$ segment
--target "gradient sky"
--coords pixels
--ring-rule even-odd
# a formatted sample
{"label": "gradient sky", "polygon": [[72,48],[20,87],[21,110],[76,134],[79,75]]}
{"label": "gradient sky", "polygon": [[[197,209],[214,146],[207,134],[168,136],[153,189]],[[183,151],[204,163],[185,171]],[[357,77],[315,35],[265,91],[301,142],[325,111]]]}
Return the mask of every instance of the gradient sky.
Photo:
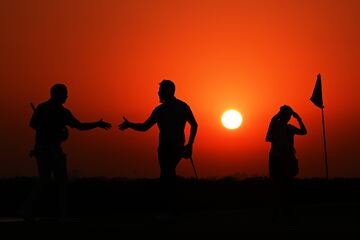
{"label": "gradient sky", "polygon": [[[360,177],[359,127],[360,47],[360,1],[338,0],[281,1],[201,0],[120,0],[73,0],[53,1],[1,0],[0,5],[0,106],[1,110],[0,129],[1,152],[0,173],[1,177],[37,175],[35,161],[27,156],[34,143],[34,131],[27,126],[32,113],[29,102],[37,104],[48,99],[50,87],[55,83],[63,82],[69,87],[69,99],[65,105],[82,121],[94,121],[102,118],[113,123],[113,129],[106,131],[99,129],[86,132],[71,130],[69,139],[63,146],[67,154],[70,175],[122,177],[159,177],[156,151],[158,130],[156,126],[146,133],[130,131],[121,132],[116,128],[124,116],[135,122],[144,121],[159,102],[157,94],[158,84],[162,79],[172,79],[177,87],[176,96],[190,105],[199,124],[193,157],[201,177],[219,177],[237,174],[244,176],[267,176],[269,143],[264,140],[269,121],[283,103],[290,105],[300,114],[308,130],[308,135],[295,137],[295,141],[300,167],[300,177],[325,177],[324,167],[321,111],[309,101],[318,73],[322,73],[330,177]],[[235,131],[225,129],[221,124],[221,114],[228,108],[237,108],[244,117],[243,125]],[[190,162],[183,159],[177,171],[180,176],[193,176]]]}

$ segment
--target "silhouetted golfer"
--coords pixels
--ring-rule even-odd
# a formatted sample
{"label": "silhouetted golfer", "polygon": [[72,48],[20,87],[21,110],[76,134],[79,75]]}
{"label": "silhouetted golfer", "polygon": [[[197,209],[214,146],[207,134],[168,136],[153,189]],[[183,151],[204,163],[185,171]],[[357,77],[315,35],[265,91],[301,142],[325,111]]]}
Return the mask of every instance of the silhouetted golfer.
{"label": "silhouetted golfer", "polygon": [[[174,96],[175,92],[175,84],[170,80],[163,80],[160,84],[158,93],[161,104],[155,108],[148,119],[142,123],[135,123],[128,121],[124,116],[124,122],[119,125],[119,129],[122,130],[129,128],[139,131],[146,131],[151,128],[154,124],[158,125],[160,131],[159,135],[158,158],[161,172],[160,176],[161,182],[173,182],[176,178],[176,167],[183,156],[187,157],[191,156],[194,141],[197,131],[198,126],[190,107],[185,103]],[[185,142],[185,137],[184,130],[187,121],[191,127],[188,143],[184,146]]]}
{"label": "silhouetted golfer", "polygon": [[[290,179],[294,177],[298,174],[298,162],[295,155],[294,140],[294,135],[306,135],[307,131],[304,124],[302,120],[298,114],[292,110],[292,108],[286,105],[280,106],[280,111],[273,117],[269,126],[268,131],[266,137],[266,141],[271,143],[271,148],[269,156],[269,170],[270,178],[275,179],[282,180]],[[300,129],[288,123],[292,116],[297,119],[300,126]]]}
{"label": "silhouetted golfer", "polygon": [[36,158],[38,168],[39,184],[35,187],[26,200],[22,210],[23,217],[32,219],[34,202],[45,189],[50,182],[53,176],[59,188],[58,199],[59,214],[64,215],[65,207],[65,184],[68,177],[67,172],[67,163],[66,156],[61,147],[62,143],[67,139],[68,135],[67,126],[81,130],[90,130],[98,127],[105,129],[111,128],[111,124],[104,121],[102,119],[96,122],[80,122],[68,109],[63,106],[67,99],[68,93],[66,86],[63,84],[54,84],[50,91],[50,99],[38,105],[33,114],[30,123],[30,127],[36,131],[35,144],[34,148],[30,154]]}
{"label": "silhouetted golfer", "polygon": [[[142,123],[135,123],[128,121],[124,116],[124,122],[119,125],[119,129],[122,130],[129,128],[139,131],[146,131],[151,128],[154,124],[157,124],[160,131],[159,136],[158,155],[158,159],[160,167],[160,181],[162,189],[160,202],[162,208],[165,208],[166,214],[170,213],[172,215],[176,209],[177,205],[176,190],[176,168],[182,157],[191,159],[192,151],[198,125],[190,108],[188,105],[174,96],[175,92],[175,84],[170,80],[163,80],[160,84],[158,93],[161,104],[155,108],[148,119]],[[191,128],[188,142],[184,147],[185,141],[184,129],[187,122],[190,124]]]}
{"label": "silhouetted golfer", "polygon": [[[282,105],[280,110],[272,119],[269,126],[266,137],[266,141],[271,143],[271,147],[269,155],[269,174],[273,184],[273,197],[272,199],[274,207],[274,220],[278,220],[283,215],[288,218],[285,220],[291,223],[296,220],[293,203],[294,196],[293,180],[299,171],[298,162],[295,155],[294,140],[294,135],[306,135],[307,131],[303,122],[299,115],[286,105]],[[297,119],[300,126],[300,129],[288,123],[292,116]]]}

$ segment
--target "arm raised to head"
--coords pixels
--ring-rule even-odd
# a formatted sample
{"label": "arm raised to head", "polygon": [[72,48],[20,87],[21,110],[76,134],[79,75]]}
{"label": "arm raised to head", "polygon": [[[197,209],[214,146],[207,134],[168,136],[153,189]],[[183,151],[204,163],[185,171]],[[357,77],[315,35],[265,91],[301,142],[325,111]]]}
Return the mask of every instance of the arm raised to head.
{"label": "arm raised to head", "polygon": [[293,112],[293,117],[297,119],[298,123],[299,123],[300,129],[297,130],[299,131],[296,131],[296,134],[299,135],[305,135],[307,134],[307,130],[300,116],[295,112]]}

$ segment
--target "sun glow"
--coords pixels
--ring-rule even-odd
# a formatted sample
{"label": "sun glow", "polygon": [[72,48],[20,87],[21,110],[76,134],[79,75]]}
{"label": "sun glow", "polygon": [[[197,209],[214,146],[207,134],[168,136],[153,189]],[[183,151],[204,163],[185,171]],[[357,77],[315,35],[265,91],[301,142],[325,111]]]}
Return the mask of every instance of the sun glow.
{"label": "sun glow", "polygon": [[228,129],[235,129],[239,127],[242,123],[243,119],[241,115],[238,111],[232,109],[224,112],[221,118],[221,121],[224,127]]}

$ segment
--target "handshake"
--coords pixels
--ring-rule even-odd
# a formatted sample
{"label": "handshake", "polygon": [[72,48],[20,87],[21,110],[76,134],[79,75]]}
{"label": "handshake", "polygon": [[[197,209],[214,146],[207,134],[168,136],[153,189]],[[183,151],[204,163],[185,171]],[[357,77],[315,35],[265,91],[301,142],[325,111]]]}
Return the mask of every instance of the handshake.
{"label": "handshake", "polygon": [[[127,130],[125,129],[131,128],[135,130],[141,131],[145,131],[151,127],[153,125],[151,124],[148,125],[147,123],[142,124],[129,122],[127,118],[123,117],[123,122],[118,125],[118,129],[122,131]],[[192,144],[188,144],[184,146],[183,147],[181,151],[181,157],[187,159],[191,159],[192,155]],[[111,124],[103,121],[102,120],[98,121],[98,126],[102,128],[107,129],[111,128]]]}
{"label": "handshake", "polygon": [[[103,129],[107,130],[111,128],[112,128],[112,124],[108,122],[104,121],[102,120],[104,119],[100,119],[100,120],[96,122],[96,126]],[[129,122],[124,116],[123,120],[124,119],[123,123],[119,124],[118,126],[119,130],[124,130],[128,128],[129,128]]]}

